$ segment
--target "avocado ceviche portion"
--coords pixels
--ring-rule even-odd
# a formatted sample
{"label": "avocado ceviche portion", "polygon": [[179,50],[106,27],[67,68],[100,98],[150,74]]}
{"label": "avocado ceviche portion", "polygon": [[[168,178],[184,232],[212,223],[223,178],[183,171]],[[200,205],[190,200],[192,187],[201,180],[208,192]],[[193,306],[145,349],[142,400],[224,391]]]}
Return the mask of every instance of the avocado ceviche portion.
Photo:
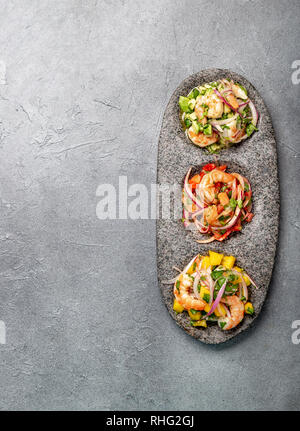
{"label": "avocado ceviche portion", "polygon": [[196,145],[200,147],[206,148],[209,153],[213,154],[218,152],[222,149],[233,145],[251,136],[257,130],[258,113],[253,103],[249,98],[246,89],[240,84],[229,79],[221,79],[221,80],[209,83],[193,88],[187,96],[179,96],[179,102],[180,112],[182,125],[189,140]]}

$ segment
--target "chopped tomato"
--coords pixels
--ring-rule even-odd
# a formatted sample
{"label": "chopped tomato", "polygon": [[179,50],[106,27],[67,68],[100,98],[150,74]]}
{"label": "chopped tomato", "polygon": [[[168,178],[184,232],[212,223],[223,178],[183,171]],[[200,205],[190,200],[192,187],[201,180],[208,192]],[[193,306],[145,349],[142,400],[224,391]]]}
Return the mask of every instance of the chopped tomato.
{"label": "chopped tomato", "polygon": [[251,221],[254,216],[254,214],[249,212],[250,213],[247,213],[244,220],[248,221],[246,222],[251,222]]}
{"label": "chopped tomato", "polygon": [[213,163],[209,163],[211,164],[205,164],[207,165],[203,166],[202,170],[205,171],[211,171],[216,168],[216,165]]}
{"label": "chopped tomato", "polygon": [[200,174],[200,183],[202,179],[205,174],[204,172],[200,172],[199,176]]}
{"label": "chopped tomato", "polygon": [[224,184],[220,182],[216,182],[218,183],[215,183],[215,187],[217,188],[221,188],[223,185]]}
{"label": "chopped tomato", "polygon": [[216,239],[216,240],[221,241],[225,240],[230,234],[231,233],[231,229],[228,229],[223,235],[219,236],[214,235]]}
{"label": "chopped tomato", "polygon": [[245,197],[251,197],[252,195],[252,191],[248,191],[244,193]]}
{"label": "chopped tomato", "polygon": [[189,184],[199,184],[201,180],[201,178],[199,174],[194,175],[189,181]]}
{"label": "chopped tomato", "polygon": [[241,226],[241,219],[239,219],[239,221],[230,229],[233,231],[241,231],[242,227]]}
{"label": "chopped tomato", "polygon": [[221,170],[225,171],[227,169],[227,165],[221,165],[223,166],[218,166],[218,169]]}
{"label": "chopped tomato", "polygon": [[220,203],[217,207],[217,210],[218,214],[223,213],[221,212],[225,209],[224,208]]}

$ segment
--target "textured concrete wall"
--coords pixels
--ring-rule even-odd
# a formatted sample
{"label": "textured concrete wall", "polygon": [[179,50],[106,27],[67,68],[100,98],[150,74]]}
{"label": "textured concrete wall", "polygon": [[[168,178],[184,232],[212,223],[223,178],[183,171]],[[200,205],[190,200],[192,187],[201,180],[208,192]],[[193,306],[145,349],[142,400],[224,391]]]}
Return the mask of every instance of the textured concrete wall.
{"label": "textured concrete wall", "polygon": [[[291,343],[291,322],[300,318],[299,259],[299,85],[292,85],[292,61],[299,59],[300,8],[298,1],[158,1],[75,1],[24,1],[1,2],[0,27],[1,62],[0,103],[0,254],[0,319],[6,324],[6,344],[0,344],[0,409],[298,409],[300,393],[299,362],[300,345]],[[174,88],[189,74],[209,67],[230,68],[242,74],[256,86],[269,108],[277,136],[281,190],[281,230],[276,266],[268,297],[262,314],[250,331],[225,345],[215,347],[203,345],[185,334],[169,316],[161,298],[156,279],[155,221],[100,221],[96,216],[97,186],[105,181],[117,185],[119,175],[128,175],[129,184],[155,182],[157,142],[163,110]]]}

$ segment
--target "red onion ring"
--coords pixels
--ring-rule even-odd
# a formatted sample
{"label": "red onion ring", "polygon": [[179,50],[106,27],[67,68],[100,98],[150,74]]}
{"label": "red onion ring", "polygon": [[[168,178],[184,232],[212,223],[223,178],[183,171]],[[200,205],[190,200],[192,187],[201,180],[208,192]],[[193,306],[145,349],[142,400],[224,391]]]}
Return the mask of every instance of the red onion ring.
{"label": "red onion ring", "polygon": [[258,287],[250,276],[246,273],[244,273],[249,279],[252,285],[254,285],[256,289],[260,289]]}
{"label": "red onion ring", "polygon": [[192,169],[192,167],[190,167],[189,171],[188,171],[184,181],[184,188],[188,196],[199,209],[203,209],[203,206],[193,194],[190,189],[189,187],[188,180],[190,173]]}
{"label": "red onion ring", "polygon": [[221,94],[217,89],[214,89],[215,94],[228,106],[230,107],[230,109],[237,113],[237,114],[241,116],[240,112],[236,109],[228,102],[227,101]]}
{"label": "red onion ring", "polygon": [[[246,298],[247,301],[248,299],[248,291],[247,286],[243,278],[243,274],[235,270],[231,269],[232,273],[233,273],[238,276],[241,280],[241,283],[238,283],[242,285],[242,289],[241,288],[240,291],[240,300],[243,295]],[[241,292],[243,289],[243,294],[242,296],[241,294],[242,292]]]}
{"label": "red onion ring", "polygon": [[249,98],[249,106],[251,110],[252,118],[252,122],[254,126],[256,126],[258,121],[259,115],[257,110],[255,106],[251,100]]}
{"label": "red onion ring", "polygon": [[203,240],[197,240],[195,241],[201,244],[204,244],[212,242],[216,239],[215,238],[214,236],[210,237],[209,239]]}
{"label": "red onion ring", "polygon": [[200,296],[198,290],[198,282],[199,284],[200,276],[198,272],[194,280],[193,284],[193,288],[194,294],[197,298],[198,300]]}
{"label": "red onion ring", "polygon": [[[227,279],[226,279],[218,293],[218,294],[215,301],[214,302],[209,312],[203,317],[204,319],[208,317],[212,314],[218,305],[222,297],[225,290],[225,288],[227,283]],[[215,287],[217,280],[214,284]]]}
{"label": "red onion ring", "polygon": [[225,125],[231,122],[237,118],[238,114],[236,114],[232,117],[227,119],[221,120],[215,120],[211,121],[212,126],[218,126],[216,125],[222,126],[220,125]]}

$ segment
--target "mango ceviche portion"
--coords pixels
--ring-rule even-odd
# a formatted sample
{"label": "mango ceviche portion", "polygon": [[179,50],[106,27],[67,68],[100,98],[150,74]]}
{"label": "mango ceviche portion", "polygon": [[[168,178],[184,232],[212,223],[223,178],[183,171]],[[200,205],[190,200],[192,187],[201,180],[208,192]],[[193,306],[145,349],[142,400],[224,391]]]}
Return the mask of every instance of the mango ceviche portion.
{"label": "mango ceviche portion", "polygon": [[230,330],[237,326],[244,318],[245,314],[254,315],[254,308],[252,304],[249,300],[249,288],[253,286],[257,288],[257,286],[247,273],[240,267],[235,265],[237,259],[233,256],[228,256],[210,250],[207,256],[196,255],[176,278],[168,283],[174,283],[174,297],[173,310],[177,313],[187,312],[191,320],[191,325],[195,327],[201,327],[206,328],[209,322],[217,323],[222,330]]}

